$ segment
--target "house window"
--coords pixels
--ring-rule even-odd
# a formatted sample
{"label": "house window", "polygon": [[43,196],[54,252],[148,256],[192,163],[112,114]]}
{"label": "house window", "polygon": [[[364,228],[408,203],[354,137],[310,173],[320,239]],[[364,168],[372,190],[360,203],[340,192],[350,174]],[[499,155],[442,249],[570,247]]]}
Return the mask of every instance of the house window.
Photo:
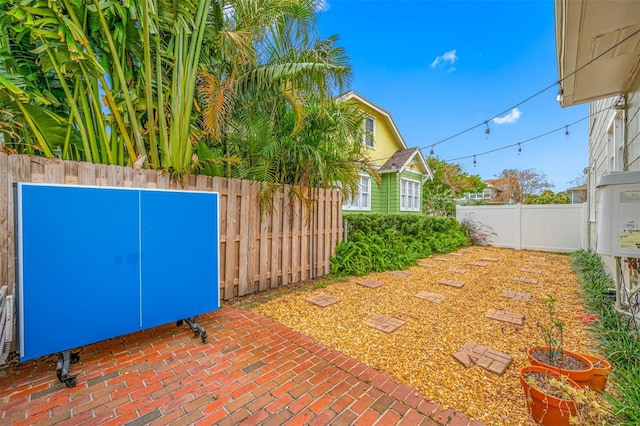
{"label": "house window", "polygon": [[596,166],[594,162],[589,169],[588,182],[589,193],[588,197],[589,219],[590,222],[596,222],[596,182],[597,178],[596,173]]}
{"label": "house window", "polygon": [[348,210],[371,210],[371,178],[368,176],[361,176],[359,184],[359,188],[357,192],[352,195],[351,199],[347,199],[343,204],[343,209]]}
{"label": "house window", "polygon": [[366,117],[364,122],[365,128],[365,133],[363,137],[363,142],[366,147],[374,148],[375,128],[375,119],[372,117]]}
{"label": "house window", "polygon": [[420,184],[419,182],[406,179],[401,179],[401,200],[400,211],[420,211]]}
{"label": "house window", "polygon": [[607,131],[609,161],[608,168],[609,171],[624,171],[624,128],[621,111],[613,119]]}

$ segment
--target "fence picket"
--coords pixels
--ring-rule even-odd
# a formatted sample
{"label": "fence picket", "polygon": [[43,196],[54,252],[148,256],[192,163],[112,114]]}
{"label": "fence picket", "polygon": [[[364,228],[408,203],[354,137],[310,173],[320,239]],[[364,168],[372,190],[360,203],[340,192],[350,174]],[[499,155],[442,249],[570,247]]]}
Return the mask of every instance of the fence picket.
{"label": "fence picket", "polygon": [[273,206],[262,211],[260,204],[260,183],[200,175],[184,175],[181,181],[173,180],[168,172],[118,166],[69,161],[43,157],[1,153],[0,158],[0,285],[8,285],[8,294],[13,294],[15,279],[13,188],[15,182],[39,182],[59,184],[211,191],[219,193],[220,265],[220,298],[227,299],[261,290],[297,282],[329,272],[329,259],[341,235],[342,219],[339,191],[316,190],[317,204],[310,210],[311,206],[293,195],[294,189],[278,190],[272,197]]}
{"label": "fence picket", "polygon": [[[239,256],[238,263],[239,267],[238,282],[238,295],[241,296],[248,294],[252,292],[252,286],[250,281],[248,272],[249,272],[248,264],[249,238],[240,238],[239,245]],[[250,222],[250,216],[249,212],[250,206],[250,200],[247,195],[249,194],[250,182],[242,179],[240,189],[241,193],[239,198],[240,204],[240,208],[237,210],[240,212],[239,223],[239,233],[241,236],[249,234]]]}
{"label": "fence picket", "polygon": [[271,247],[271,265],[269,276],[270,274],[270,288],[276,288],[278,285],[279,268],[281,256],[280,247],[280,233],[281,217],[283,210],[281,191],[279,190],[273,194],[273,206],[270,223],[271,229],[271,239],[270,243]]}

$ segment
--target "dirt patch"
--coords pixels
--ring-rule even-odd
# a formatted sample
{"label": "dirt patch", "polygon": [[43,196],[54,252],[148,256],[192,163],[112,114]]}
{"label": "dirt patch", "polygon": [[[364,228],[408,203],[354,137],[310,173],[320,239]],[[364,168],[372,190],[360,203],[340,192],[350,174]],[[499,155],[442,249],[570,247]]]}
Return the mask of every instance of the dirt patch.
{"label": "dirt patch", "polygon": [[[548,293],[557,299],[556,310],[565,324],[564,345],[568,350],[596,353],[596,346],[585,325],[575,317],[583,312],[576,278],[567,255],[484,247],[471,247],[460,251],[455,255],[439,256],[443,261],[424,260],[433,266],[408,268],[409,276],[400,276],[389,273],[373,273],[365,277],[349,278],[341,282],[311,281],[233,300],[230,304],[263,314],[377,369],[418,390],[428,399],[435,399],[446,406],[463,412],[490,425],[534,425],[528,414],[518,375],[519,369],[528,364],[526,349],[542,342],[537,322],[549,322],[545,298]],[[513,356],[513,363],[501,377],[478,368],[465,368],[451,356],[465,343],[470,341]],[[402,327],[388,334],[369,327],[364,322],[377,315],[385,315],[406,322]],[[510,324],[486,318],[485,313],[492,308],[525,315],[523,325]],[[309,296],[323,294],[338,298],[339,302],[323,308],[306,301]],[[415,296],[421,292],[430,292],[445,296],[439,304]],[[531,295],[530,301],[503,297],[504,291]],[[385,284],[375,289],[356,284],[363,279],[371,279]],[[453,279],[465,283],[461,288],[438,284],[442,280]],[[529,274],[522,271],[535,263],[542,273]],[[538,283],[516,282],[515,277],[536,279]],[[472,263],[491,260],[488,264],[481,267]],[[450,269],[467,269],[463,275]]]}

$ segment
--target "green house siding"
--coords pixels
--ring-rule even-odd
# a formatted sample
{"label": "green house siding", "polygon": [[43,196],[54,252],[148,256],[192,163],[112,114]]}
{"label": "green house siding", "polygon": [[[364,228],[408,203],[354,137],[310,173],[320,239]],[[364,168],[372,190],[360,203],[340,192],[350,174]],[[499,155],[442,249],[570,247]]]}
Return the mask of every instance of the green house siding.
{"label": "green house siding", "polygon": [[421,184],[422,178],[421,174],[409,171],[404,171],[399,177],[397,173],[386,173],[381,175],[381,184],[379,188],[374,182],[371,187],[371,211],[349,211],[349,213],[356,213],[365,214],[369,213],[376,214],[419,214],[421,211],[402,211],[400,208],[400,183],[402,178],[411,180]]}
{"label": "green house siding", "polygon": [[378,213],[385,214],[393,212],[393,203],[390,198],[393,194],[392,186],[393,178],[391,174],[381,174],[381,187],[375,186],[372,190],[372,213]]}

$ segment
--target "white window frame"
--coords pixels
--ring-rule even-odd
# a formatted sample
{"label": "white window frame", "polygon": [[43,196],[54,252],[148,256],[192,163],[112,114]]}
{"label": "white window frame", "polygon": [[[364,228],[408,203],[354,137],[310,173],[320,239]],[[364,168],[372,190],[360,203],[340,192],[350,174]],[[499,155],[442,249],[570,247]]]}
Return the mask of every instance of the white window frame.
{"label": "white window frame", "polygon": [[400,183],[400,211],[409,211],[420,212],[421,210],[420,206],[421,194],[421,186],[420,182],[412,179],[401,178]]}
{"label": "white window frame", "polygon": [[359,188],[357,192],[352,195],[351,199],[346,199],[343,203],[343,210],[358,211],[371,211],[371,177],[368,175],[361,175],[359,182]]}
{"label": "white window frame", "polygon": [[608,167],[608,171],[624,171],[624,127],[622,115],[622,112],[618,112],[610,121],[607,131]]}
{"label": "white window frame", "polygon": [[597,179],[596,172],[596,164],[594,161],[589,168],[588,181],[588,185],[589,193],[588,198],[589,220],[592,223],[596,222],[596,212],[597,208],[596,201],[596,183]]}
{"label": "white window frame", "polygon": [[[375,134],[376,122],[375,117],[371,116],[366,116],[366,117],[363,123],[364,128],[364,132],[362,142],[364,146],[374,149],[375,147]],[[367,123],[369,119],[372,124],[372,128],[370,132],[367,128]]]}

